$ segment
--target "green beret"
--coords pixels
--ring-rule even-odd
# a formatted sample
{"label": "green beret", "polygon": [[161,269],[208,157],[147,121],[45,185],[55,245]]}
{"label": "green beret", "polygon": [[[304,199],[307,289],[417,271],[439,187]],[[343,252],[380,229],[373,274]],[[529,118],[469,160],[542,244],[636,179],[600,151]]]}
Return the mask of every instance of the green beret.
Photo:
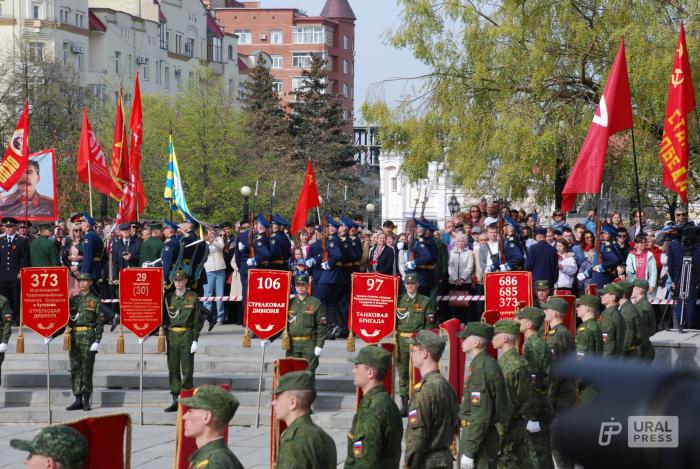
{"label": "green beret", "polygon": [[545,314],[542,309],[535,307],[525,307],[516,314],[517,319],[526,319],[531,320],[536,329],[544,322]]}
{"label": "green beret", "polygon": [[548,280],[537,280],[535,283],[535,287],[537,290],[544,289],[549,290],[550,288]]}
{"label": "green beret", "polygon": [[562,298],[556,297],[550,297],[547,302],[546,302],[540,306],[543,310],[547,309],[551,309],[556,311],[561,314],[566,314],[568,310],[569,306],[568,302]]}
{"label": "green beret", "polygon": [[90,274],[88,273],[81,273],[77,276],[77,280],[80,281],[86,280],[91,281],[92,281],[92,278]]}
{"label": "green beret", "polygon": [[446,345],[446,340],[437,334],[429,330],[423,329],[418,332],[414,338],[409,340],[409,343],[423,348],[435,355],[441,356]]}
{"label": "green beret", "polygon": [[600,305],[600,300],[597,296],[589,295],[583,295],[575,301],[577,305],[583,305],[588,306],[594,309],[594,310],[598,310]]}
{"label": "green beret", "polygon": [[306,370],[302,371],[291,372],[282,376],[279,380],[278,386],[274,389],[273,394],[280,394],[285,391],[296,390],[315,390],[315,379],[313,373]]}
{"label": "green beret", "polygon": [[623,291],[622,289],[618,284],[614,283],[608,283],[600,290],[600,294],[610,294],[615,295],[616,299],[620,299],[623,295]]}
{"label": "green beret", "polygon": [[494,331],[494,335],[500,333],[504,333],[512,335],[518,335],[520,331],[520,325],[517,321],[510,319],[501,319],[496,322],[493,329]]}
{"label": "green beret", "polygon": [[187,280],[188,278],[187,272],[183,270],[179,270],[175,273],[174,278],[174,280]]}
{"label": "green beret", "polygon": [[625,296],[629,297],[632,291],[633,287],[633,286],[631,282],[623,281],[619,281],[621,282],[617,282],[617,284],[620,288]]}
{"label": "green beret", "polygon": [[385,375],[391,364],[391,354],[386,350],[379,346],[375,346],[366,346],[362,348],[354,359],[349,360],[356,364],[363,364],[369,367],[376,369],[380,375]]}
{"label": "green beret", "polygon": [[404,279],[404,283],[418,283],[419,281],[418,276],[415,272],[410,272],[405,275]]}
{"label": "green beret", "polygon": [[641,279],[635,279],[632,283],[634,288],[635,287],[641,288],[647,291],[650,287],[649,283],[647,280]]}
{"label": "green beret", "polygon": [[191,409],[202,409],[210,411],[214,417],[223,422],[228,423],[233,417],[239,406],[239,401],[228,391],[218,386],[210,385],[204,385],[195,389],[192,397],[184,398],[179,399],[179,402]]}
{"label": "green beret", "polygon": [[471,322],[466,325],[464,330],[458,333],[458,337],[462,338],[466,338],[472,335],[484,338],[490,341],[493,337],[494,333],[493,326],[482,322]]}
{"label": "green beret", "polygon": [[77,468],[82,466],[88,451],[88,444],[86,438],[78,431],[70,427],[60,425],[43,428],[39,431],[31,441],[18,439],[13,439],[9,442],[11,447],[23,451],[27,451],[32,455],[39,455],[52,458],[58,463],[60,463],[70,468]]}

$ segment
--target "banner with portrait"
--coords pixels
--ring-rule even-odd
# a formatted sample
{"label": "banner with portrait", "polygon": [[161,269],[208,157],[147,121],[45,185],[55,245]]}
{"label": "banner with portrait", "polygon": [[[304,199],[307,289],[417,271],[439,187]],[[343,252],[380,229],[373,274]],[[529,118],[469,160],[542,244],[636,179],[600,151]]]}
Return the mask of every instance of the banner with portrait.
{"label": "banner with portrait", "polygon": [[39,221],[55,221],[58,217],[58,204],[56,180],[55,154],[53,149],[47,149],[30,155],[26,171],[21,174],[17,183],[8,191],[0,190],[0,217],[11,217],[22,220]]}

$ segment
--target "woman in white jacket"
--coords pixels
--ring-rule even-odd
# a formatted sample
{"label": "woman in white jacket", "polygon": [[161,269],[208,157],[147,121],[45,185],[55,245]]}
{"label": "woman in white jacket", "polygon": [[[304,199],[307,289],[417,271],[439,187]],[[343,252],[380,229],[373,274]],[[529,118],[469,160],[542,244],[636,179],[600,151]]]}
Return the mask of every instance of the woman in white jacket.
{"label": "woman in white jacket", "polygon": [[648,280],[649,284],[649,295],[651,296],[656,288],[658,275],[655,257],[651,251],[646,248],[646,236],[640,233],[635,239],[635,244],[634,248],[628,255],[626,262],[626,279],[631,282],[636,279]]}
{"label": "woman in white jacket", "polygon": [[[449,282],[452,287],[452,292],[459,291],[463,294],[472,294],[472,279],[475,264],[473,251],[468,248],[466,234],[460,233],[456,235],[454,246],[449,255],[448,268]],[[456,307],[453,302],[452,313],[453,317],[457,317],[464,323],[473,318],[468,318],[468,311],[466,307]]]}
{"label": "woman in white jacket", "polygon": [[[207,277],[207,283],[204,287],[204,296],[224,296],[225,270],[225,262],[223,253],[224,243],[223,238],[220,236],[215,228],[211,227],[207,230],[206,241],[209,252],[208,257],[204,265]],[[224,317],[224,303],[220,301],[216,301],[217,313],[217,323],[222,325]],[[203,306],[212,309],[212,301],[206,301]]]}
{"label": "woman in white jacket", "polygon": [[559,276],[554,288],[560,289],[572,289],[574,280],[576,276],[578,268],[574,253],[569,251],[569,243],[564,239],[562,238],[557,240],[555,245],[558,256]]}

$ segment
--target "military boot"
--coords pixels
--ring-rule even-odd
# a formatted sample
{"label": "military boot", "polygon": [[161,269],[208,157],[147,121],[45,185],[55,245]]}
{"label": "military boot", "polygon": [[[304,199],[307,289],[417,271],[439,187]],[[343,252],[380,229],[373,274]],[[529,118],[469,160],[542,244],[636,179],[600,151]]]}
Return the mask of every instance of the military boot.
{"label": "military boot", "polygon": [[66,407],[66,410],[69,411],[83,409],[83,403],[81,395],[77,395],[76,397],[75,395],[75,401],[70,406]]}
{"label": "military boot", "polygon": [[115,313],[112,318],[110,330],[110,332],[113,332],[116,328],[117,326],[120,322],[120,317],[118,313]]}
{"label": "military boot", "polygon": [[401,411],[401,417],[407,417],[408,413],[408,397],[404,396],[401,396],[401,408],[400,413]]}
{"label": "military boot", "polygon": [[172,395],[172,402],[170,406],[165,409],[164,408],[164,412],[176,412],[178,409],[178,394],[171,393]]}
{"label": "military boot", "polygon": [[82,406],[84,411],[91,411],[91,407],[90,402],[91,393],[85,393],[83,394],[82,401]]}

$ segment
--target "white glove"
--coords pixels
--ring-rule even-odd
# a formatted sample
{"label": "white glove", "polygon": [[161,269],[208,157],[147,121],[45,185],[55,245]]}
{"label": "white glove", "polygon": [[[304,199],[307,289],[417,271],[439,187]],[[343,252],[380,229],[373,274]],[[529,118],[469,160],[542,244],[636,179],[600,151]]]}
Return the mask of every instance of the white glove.
{"label": "white glove", "polygon": [[139,338],[138,340],[139,344],[144,344],[146,340],[150,337],[150,336],[150,335],[143,338]]}
{"label": "white glove", "polygon": [[315,259],[313,258],[307,259],[305,263],[308,268],[312,268],[316,263]]}
{"label": "white glove", "polygon": [[262,349],[264,349],[272,343],[268,340],[261,340],[261,341],[260,345]]}
{"label": "white glove", "polygon": [[91,346],[90,348],[90,352],[98,352],[99,344],[98,342],[94,342]]}
{"label": "white glove", "polygon": [[500,266],[500,270],[501,272],[505,272],[509,269],[507,269],[507,265],[505,264],[501,264]]}
{"label": "white glove", "polygon": [[577,279],[580,281],[584,281],[587,278],[584,272],[582,272],[577,275]]}
{"label": "white glove", "polygon": [[244,251],[245,249],[245,247],[243,243],[239,241],[238,243],[238,247],[239,251]]}
{"label": "white glove", "polygon": [[322,265],[322,269],[325,270],[331,270],[331,268],[328,262],[323,262]]}
{"label": "white glove", "polygon": [[191,347],[190,353],[194,354],[195,353],[197,352],[198,348],[198,346],[197,341],[193,341]]}
{"label": "white glove", "polygon": [[396,248],[399,250],[403,250],[405,246],[405,243],[401,241],[396,244]]}
{"label": "white glove", "polygon": [[460,469],[473,469],[474,467],[474,461],[473,459],[466,456],[467,455],[462,455],[460,461]]}
{"label": "white glove", "polygon": [[594,266],[592,270],[595,272],[600,273],[604,272],[604,268],[603,268],[602,264],[600,264],[595,266]]}
{"label": "white glove", "polygon": [[315,347],[314,350],[314,354],[316,357],[320,357],[323,350],[321,347]]}
{"label": "white glove", "polygon": [[53,339],[54,338],[50,336],[50,337],[45,338],[44,341],[45,345],[46,345],[50,344]]}
{"label": "white glove", "polygon": [[416,266],[416,265],[415,261],[410,261],[405,264],[407,270],[414,270]]}
{"label": "white glove", "polygon": [[541,431],[541,429],[540,425],[538,421],[528,421],[527,424],[526,428],[529,433],[537,433]]}
{"label": "white glove", "polygon": [[253,258],[248,258],[246,262],[248,266],[253,267],[257,265],[256,260]]}
{"label": "white glove", "polygon": [[5,343],[0,343],[0,353],[2,353],[6,352],[7,346],[7,344]]}

